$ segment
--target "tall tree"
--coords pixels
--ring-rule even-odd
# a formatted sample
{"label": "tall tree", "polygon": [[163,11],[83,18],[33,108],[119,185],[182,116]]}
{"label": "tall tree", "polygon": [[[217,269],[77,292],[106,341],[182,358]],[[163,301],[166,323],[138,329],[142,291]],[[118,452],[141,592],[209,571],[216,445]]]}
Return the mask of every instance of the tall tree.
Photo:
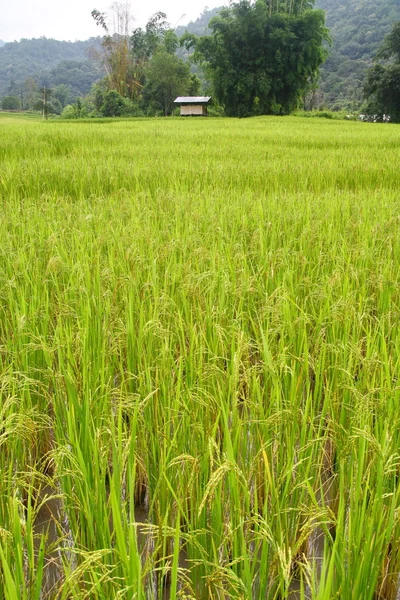
{"label": "tall tree", "polygon": [[325,17],[322,11],[311,9],[312,0],[256,0],[255,4],[248,0],[243,0],[220,12],[209,24],[213,35],[204,37],[183,36],[182,43],[195,49],[194,60],[201,62],[213,84],[214,94],[219,102],[223,105],[228,116],[246,116],[254,114],[287,114],[297,106],[310,80],[314,79],[326,56],[325,42],[329,40],[328,32],[325,26]]}
{"label": "tall tree", "polygon": [[400,21],[395,24],[392,30],[385,39],[376,57],[377,62],[371,67],[367,73],[364,89],[364,94],[367,100],[367,112],[375,114],[383,114],[390,115],[391,121],[396,122],[400,122]]}
{"label": "tall tree", "polygon": [[114,90],[123,96],[130,97],[134,97],[138,84],[134,77],[132,56],[131,49],[130,26],[132,18],[130,14],[129,4],[115,2],[111,7],[111,12],[107,14],[94,9],[91,14],[97,25],[102,28],[105,34],[102,43],[102,52],[98,55],[106,71],[109,82],[109,88]]}
{"label": "tall tree", "polygon": [[168,52],[164,49],[156,52],[150,61],[146,73],[147,81],[143,91],[143,99],[146,104],[156,110],[162,111],[165,116],[171,114],[174,108],[174,101],[177,96],[187,93],[191,82],[189,65],[175,55]]}
{"label": "tall tree", "polygon": [[146,72],[151,58],[157,51],[164,50],[169,53],[174,54],[178,46],[178,39],[176,34],[170,27],[165,13],[161,12],[156,12],[149,20],[144,29],[140,28],[136,28],[133,32],[131,38],[132,54],[133,58],[135,79],[144,87],[146,79]]}

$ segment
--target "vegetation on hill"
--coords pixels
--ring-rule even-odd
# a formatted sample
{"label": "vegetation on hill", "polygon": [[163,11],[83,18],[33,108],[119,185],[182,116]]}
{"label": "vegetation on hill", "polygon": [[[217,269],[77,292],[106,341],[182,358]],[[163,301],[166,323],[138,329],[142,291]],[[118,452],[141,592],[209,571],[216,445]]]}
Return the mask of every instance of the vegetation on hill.
{"label": "vegetation on hill", "polygon": [[327,16],[327,25],[330,29],[332,44],[329,56],[321,71],[321,80],[322,102],[333,108],[351,108],[359,105],[362,98],[363,84],[366,72],[385,36],[391,29],[396,21],[400,21],[400,5],[399,0],[317,0],[317,5],[325,11]]}
{"label": "vegetation on hill", "polygon": [[191,21],[186,25],[178,26],[175,31],[179,38],[186,32],[190,33],[197,36],[202,36],[210,33],[209,24],[211,19],[215,16],[221,11],[222,7],[218,7],[211,9],[205,9],[197,19],[193,21]]}
{"label": "vegetation on hill", "polygon": [[389,115],[391,120],[395,122],[400,122],[400,22],[399,20],[385,39],[377,55],[377,62],[368,70],[364,88],[364,93],[368,100],[367,110],[370,114]]}
{"label": "vegetation on hill", "polygon": [[72,97],[87,94],[93,82],[104,76],[104,72],[90,56],[92,49],[98,47],[100,43],[100,38],[94,38],[84,41],[69,42],[45,38],[37,39],[23,39],[18,42],[5,43],[0,49],[0,96],[11,95],[18,95],[25,105],[31,95],[32,87],[42,85],[53,86],[64,84],[68,86]]}

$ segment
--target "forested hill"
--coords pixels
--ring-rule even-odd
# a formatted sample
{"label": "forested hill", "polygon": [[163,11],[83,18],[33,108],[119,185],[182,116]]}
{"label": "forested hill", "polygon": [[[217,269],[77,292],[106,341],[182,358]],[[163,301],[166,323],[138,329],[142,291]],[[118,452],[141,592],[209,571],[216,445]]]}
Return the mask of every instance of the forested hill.
{"label": "forested hill", "polygon": [[210,10],[206,9],[203,12],[195,21],[192,21],[187,25],[180,26],[175,29],[176,33],[179,37],[187,31],[195,35],[200,36],[206,35],[208,31],[208,25],[211,19],[218,14],[222,7],[218,7]]}
{"label": "forested hill", "polygon": [[330,55],[323,68],[321,76],[321,87],[324,93],[324,101],[330,106],[339,108],[343,106],[350,108],[361,97],[362,85],[365,72],[370,64],[384,37],[391,29],[394,23],[400,20],[400,0],[317,0],[317,6],[326,11],[327,21],[333,43],[330,51]]}
{"label": "forested hill", "polygon": [[89,91],[92,83],[104,75],[90,57],[91,49],[100,46],[100,38],[92,38],[88,40],[72,42],[43,38],[37,39],[23,39],[18,42],[5,43],[0,49],[0,97],[6,95],[18,95],[23,94],[32,79],[38,84],[55,85],[62,83],[67,84],[73,93],[78,95],[85,94]]}

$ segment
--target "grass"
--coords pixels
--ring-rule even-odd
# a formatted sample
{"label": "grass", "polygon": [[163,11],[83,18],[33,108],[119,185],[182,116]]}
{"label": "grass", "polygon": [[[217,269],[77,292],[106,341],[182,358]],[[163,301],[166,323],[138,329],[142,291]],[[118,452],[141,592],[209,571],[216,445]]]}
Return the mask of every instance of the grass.
{"label": "grass", "polygon": [[[400,443],[399,389],[400,245],[399,187],[400,129],[393,125],[286,118],[257,118],[249,120],[198,120],[162,119],[96,123],[70,123],[3,120],[0,150],[0,447],[0,596],[8,600],[46,597],[63,599],[162,598],[166,588],[173,597],[208,599],[278,599],[298,597],[376,600],[396,598],[399,569]],[[51,519],[39,528],[41,515],[52,506]],[[50,573],[57,569],[57,585],[52,588]]]}
{"label": "grass", "polygon": [[0,110],[0,120],[6,119],[11,120],[17,121],[24,120],[38,120],[42,118],[39,112],[12,112],[14,111],[9,112]]}

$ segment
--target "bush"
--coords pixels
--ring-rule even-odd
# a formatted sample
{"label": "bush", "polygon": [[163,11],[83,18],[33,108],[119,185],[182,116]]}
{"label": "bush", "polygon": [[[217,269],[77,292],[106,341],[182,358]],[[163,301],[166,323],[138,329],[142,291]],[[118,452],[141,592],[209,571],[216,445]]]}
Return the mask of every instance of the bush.
{"label": "bush", "polygon": [[122,113],[123,116],[130,117],[143,117],[144,113],[141,109],[138,103],[135,102],[129,99],[125,98],[124,101],[124,107]]}
{"label": "bush", "polygon": [[75,104],[68,104],[63,110],[61,114],[61,117],[65,119],[76,119],[80,117],[79,111],[77,105]]}
{"label": "bush", "polygon": [[16,96],[7,96],[2,99],[2,103],[1,105],[3,110],[18,110],[21,108],[21,104],[19,98]]}
{"label": "bush", "polygon": [[104,99],[103,103],[101,107],[101,112],[105,117],[109,117],[122,116],[124,112],[125,104],[125,100],[118,92],[114,90],[110,90],[104,95]]}

